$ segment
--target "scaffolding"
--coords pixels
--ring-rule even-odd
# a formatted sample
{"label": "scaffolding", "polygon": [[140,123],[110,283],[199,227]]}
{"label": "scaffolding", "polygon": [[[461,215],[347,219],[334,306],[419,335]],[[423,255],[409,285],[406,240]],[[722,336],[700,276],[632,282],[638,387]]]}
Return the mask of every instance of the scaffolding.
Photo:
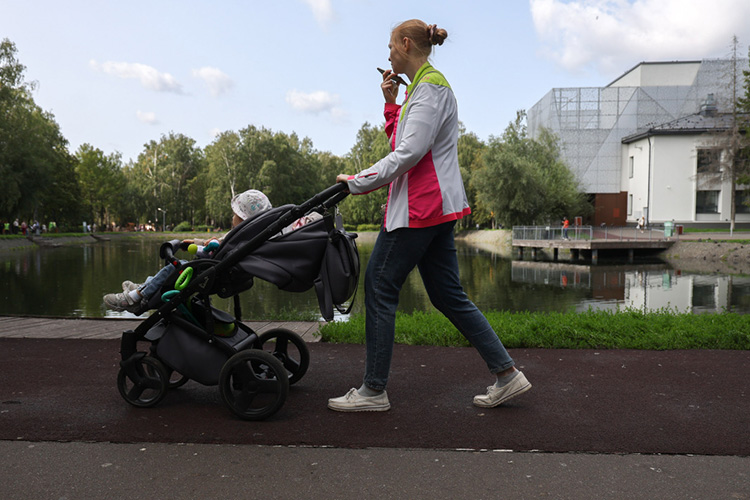
{"label": "scaffolding", "polygon": [[[627,136],[673,120],[697,113],[709,94],[714,94],[719,112],[731,110],[732,96],[732,74],[737,78],[737,92],[742,91],[741,70],[735,71],[731,59],[694,61],[695,73],[684,72],[686,63],[643,63],[606,87],[556,88],[549,92],[527,112],[529,136],[535,139],[544,127],[559,137],[563,159],[576,175],[584,190],[589,193],[619,193],[621,189],[621,139]],[[660,73],[646,78],[628,76],[637,69],[645,71],[658,64]],[[680,65],[681,77],[669,78],[669,65]],[[644,86],[620,85],[625,82],[632,83],[638,79],[649,84]],[[748,59],[736,61],[737,68],[747,68]]]}

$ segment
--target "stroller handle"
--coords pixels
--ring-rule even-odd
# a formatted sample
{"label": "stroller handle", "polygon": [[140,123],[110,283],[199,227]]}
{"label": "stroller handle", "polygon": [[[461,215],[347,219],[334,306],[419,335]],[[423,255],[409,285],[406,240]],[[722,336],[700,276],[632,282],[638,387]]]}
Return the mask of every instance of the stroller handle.
{"label": "stroller handle", "polygon": [[178,250],[183,249],[183,244],[182,240],[176,240],[171,240],[162,244],[159,251],[160,258],[170,263],[174,260],[174,255]]}
{"label": "stroller handle", "polygon": [[321,192],[318,197],[323,200],[323,205],[325,208],[329,208],[337,204],[349,195],[347,183],[338,182],[337,183]]}

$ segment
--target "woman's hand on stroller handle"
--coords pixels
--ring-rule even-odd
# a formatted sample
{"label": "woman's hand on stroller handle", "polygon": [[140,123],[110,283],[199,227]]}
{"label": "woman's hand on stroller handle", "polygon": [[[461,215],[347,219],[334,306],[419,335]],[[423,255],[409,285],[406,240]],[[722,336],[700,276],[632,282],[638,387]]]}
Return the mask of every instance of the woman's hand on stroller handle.
{"label": "woman's hand on stroller handle", "polygon": [[336,179],[337,184],[342,184],[346,187],[347,192],[348,190],[348,181],[351,176],[347,174],[339,174],[336,178]]}

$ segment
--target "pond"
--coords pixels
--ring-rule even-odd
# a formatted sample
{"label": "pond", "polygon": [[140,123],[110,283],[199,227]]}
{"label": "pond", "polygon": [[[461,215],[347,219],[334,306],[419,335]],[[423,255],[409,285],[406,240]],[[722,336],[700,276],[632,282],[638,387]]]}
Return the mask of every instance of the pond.
{"label": "pond", "polygon": [[[459,265],[463,284],[470,298],[483,310],[538,311],[581,311],[589,309],[613,309],[630,307],[649,310],[668,308],[683,312],[705,313],[727,311],[750,313],[750,278],[744,276],[688,273],[660,262],[620,265],[600,264],[596,266],[565,263],[535,262],[509,260],[458,242]],[[24,249],[0,253],[0,314],[90,318],[134,315],[104,310],[101,299],[104,294],[121,290],[121,281],[128,279],[139,283],[162,266],[158,257],[159,241],[152,239],[115,240],[78,246]],[[293,293],[280,291],[273,285],[257,279],[253,288],[242,294],[243,320],[291,319],[299,317],[310,320],[320,316],[315,292]],[[416,270],[410,276],[401,293],[400,311],[433,310]],[[363,276],[354,306],[354,313],[363,311]],[[359,247],[364,269],[373,245],[360,243]],[[215,298],[212,302],[218,307],[231,312],[231,301]]]}

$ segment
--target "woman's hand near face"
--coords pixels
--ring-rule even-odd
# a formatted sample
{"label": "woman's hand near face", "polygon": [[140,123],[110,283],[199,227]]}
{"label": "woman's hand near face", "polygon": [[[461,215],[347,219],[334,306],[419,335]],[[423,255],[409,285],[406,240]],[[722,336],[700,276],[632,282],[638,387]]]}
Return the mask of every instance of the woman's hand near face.
{"label": "woman's hand near face", "polygon": [[393,81],[392,79],[395,75],[392,70],[388,69],[383,74],[383,80],[381,83],[381,89],[383,93],[386,103],[395,104],[397,98],[399,86],[397,82]]}

